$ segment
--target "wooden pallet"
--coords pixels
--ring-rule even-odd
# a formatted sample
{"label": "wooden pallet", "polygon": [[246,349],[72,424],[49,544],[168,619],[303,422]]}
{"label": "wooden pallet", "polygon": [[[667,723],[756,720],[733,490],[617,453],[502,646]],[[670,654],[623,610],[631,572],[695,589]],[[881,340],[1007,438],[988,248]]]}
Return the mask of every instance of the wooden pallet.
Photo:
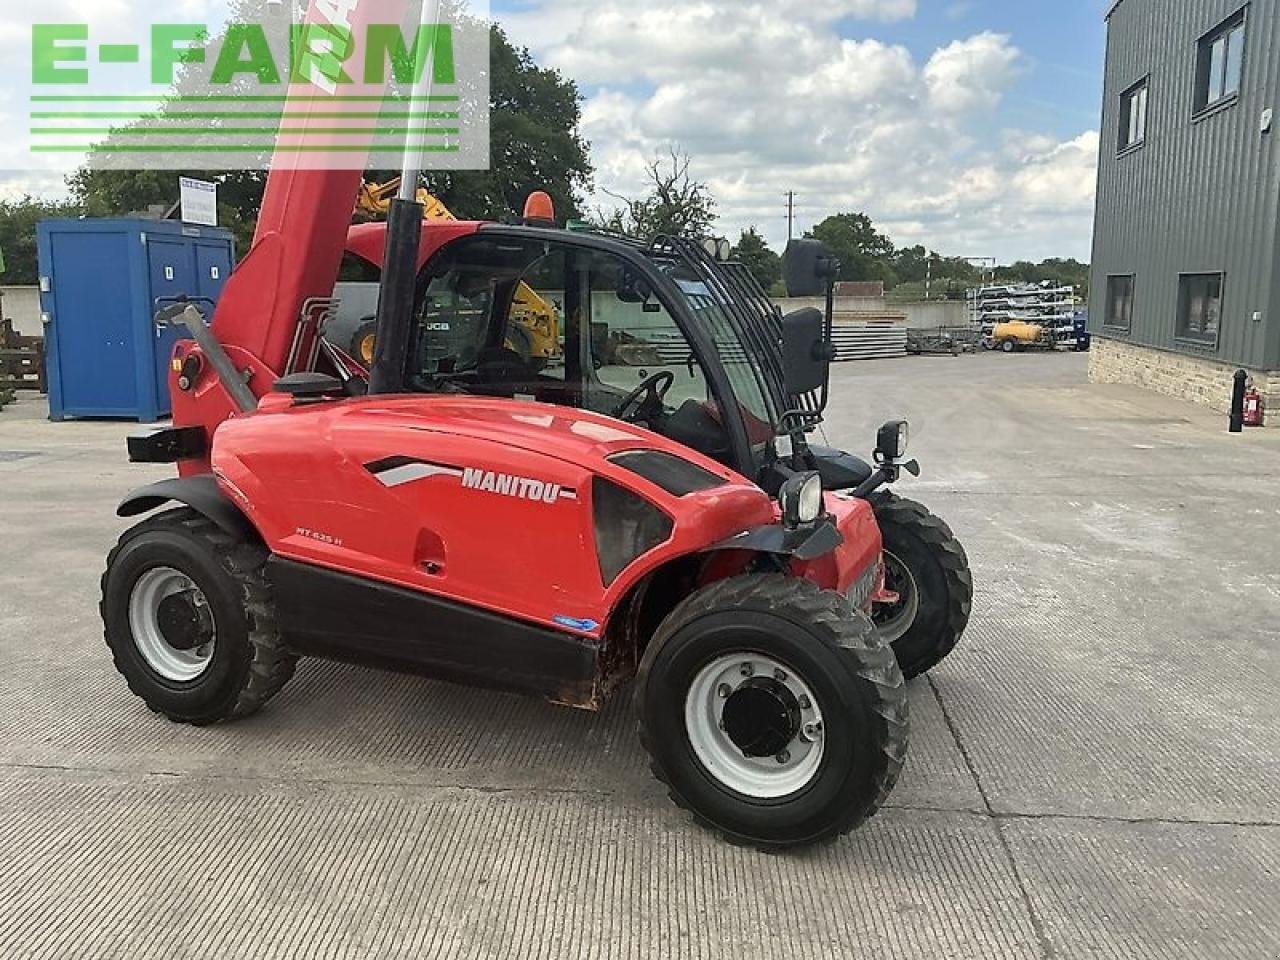
{"label": "wooden pallet", "polygon": [[31,390],[47,394],[47,378],[44,339],[37,337],[23,337],[14,332],[11,321],[4,320],[0,322],[0,393]]}

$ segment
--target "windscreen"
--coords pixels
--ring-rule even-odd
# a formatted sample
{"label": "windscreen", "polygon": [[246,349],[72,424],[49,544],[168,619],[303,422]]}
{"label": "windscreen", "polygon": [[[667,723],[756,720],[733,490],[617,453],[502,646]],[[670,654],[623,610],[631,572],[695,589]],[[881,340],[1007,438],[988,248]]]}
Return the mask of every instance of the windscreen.
{"label": "windscreen", "polygon": [[711,337],[738,402],[772,437],[784,412],[778,337],[773,329],[779,322],[772,304],[755,298],[717,264],[696,244],[679,238],[661,237],[652,244],[650,253],[658,267],[669,276],[686,301],[695,319]]}

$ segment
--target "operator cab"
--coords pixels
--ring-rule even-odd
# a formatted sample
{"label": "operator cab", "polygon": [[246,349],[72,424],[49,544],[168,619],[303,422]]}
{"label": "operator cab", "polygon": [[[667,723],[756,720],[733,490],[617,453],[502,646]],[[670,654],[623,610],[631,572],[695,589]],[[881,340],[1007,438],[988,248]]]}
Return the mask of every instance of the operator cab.
{"label": "operator cab", "polygon": [[[656,255],[600,236],[496,226],[452,242],[430,261],[419,278],[418,305],[410,336],[405,385],[412,392],[464,394],[530,400],[588,410],[647,428],[741,470],[733,430],[720,414],[722,402],[738,404],[752,460],[758,462],[775,436],[779,413],[760,371],[751,363],[751,350],[717,306],[703,278],[680,257]],[[563,358],[548,360],[530,351],[529,320],[516,293],[526,286],[554,308],[563,341]],[[700,349],[690,336],[711,338]],[[708,369],[707,357],[713,356],[716,369]]]}

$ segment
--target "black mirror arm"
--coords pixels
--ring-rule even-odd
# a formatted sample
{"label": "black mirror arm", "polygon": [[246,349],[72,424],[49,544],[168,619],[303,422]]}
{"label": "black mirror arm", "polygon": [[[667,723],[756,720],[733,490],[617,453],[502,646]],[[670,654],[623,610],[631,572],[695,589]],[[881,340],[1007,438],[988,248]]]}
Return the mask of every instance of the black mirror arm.
{"label": "black mirror arm", "polygon": [[825,380],[821,389],[818,412],[825,412],[829,402],[831,375],[831,364],[835,361],[837,353],[834,342],[835,285],[839,270],[839,263],[831,259],[826,281],[826,300],[824,324],[824,337],[821,347],[825,352],[825,359],[827,359]]}

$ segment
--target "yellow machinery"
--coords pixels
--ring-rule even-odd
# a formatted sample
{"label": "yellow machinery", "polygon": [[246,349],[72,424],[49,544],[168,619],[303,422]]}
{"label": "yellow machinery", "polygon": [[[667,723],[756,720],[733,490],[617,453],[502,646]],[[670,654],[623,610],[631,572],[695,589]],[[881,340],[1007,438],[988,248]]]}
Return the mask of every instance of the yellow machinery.
{"label": "yellow machinery", "polygon": [[[506,346],[528,361],[541,367],[562,356],[559,318],[555,307],[526,283],[521,283],[514,297],[511,313],[513,325],[509,332]],[[381,184],[365,182],[360,192],[355,213],[356,222],[382,221],[387,218],[391,202],[399,192],[402,179],[397,178]],[[455,215],[436,197],[424,189],[418,189],[417,200],[424,207],[426,220],[456,220]],[[368,345],[371,361],[373,345],[371,341]]]}
{"label": "yellow machinery", "polygon": [[989,338],[990,349],[998,349],[1008,353],[1041,346],[1046,332],[1043,325],[1017,320],[995,324]]}
{"label": "yellow machinery", "polygon": [[[400,177],[382,184],[366,182],[362,185],[358,199],[355,214],[357,222],[383,221],[387,219],[391,202],[398,194],[401,183]],[[424,189],[418,189],[417,200],[425,209],[425,220],[456,220],[456,216],[437,198]]]}

